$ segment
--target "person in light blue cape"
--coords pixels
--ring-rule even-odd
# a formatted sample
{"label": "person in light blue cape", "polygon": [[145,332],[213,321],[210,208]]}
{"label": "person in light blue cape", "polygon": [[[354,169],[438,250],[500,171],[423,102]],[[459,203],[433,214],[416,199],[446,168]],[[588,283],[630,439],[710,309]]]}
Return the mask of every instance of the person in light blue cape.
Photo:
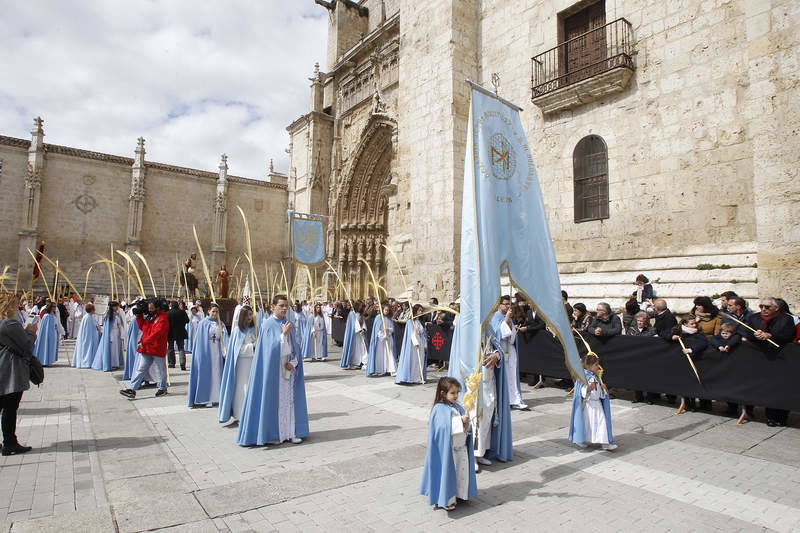
{"label": "person in light blue cape", "polygon": [[305,331],[301,346],[302,355],[304,360],[308,359],[312,359],[316,361],[323,361],[327,359],[327,329],[324,315],[321,306],[318,302],[314,307],[314,312],[305,320]]}
{"label": "person in light blue cape", "polygon": [[34,345],[33,352],[43,366],[49,366],[55,363],[58,358],[58,353],[59,341],[61,337],[61,326],[56,314],[56,303],[49,303],[47,310],[40,320],[36,341]]}
{"label": "person in light blue cape", "polygon": [[[479,443],[477,447],[481,448],[480,436],[486,425],[491,425],[491,443],[487,453],[478,456],[476,449],[476,455],[480,464],[490,464],[486,457],[504,462],[513,460],[511,418],[507,374],[505,367],[506,358],[501,346],[502,333],[501,326],[510,307],[510,297],[502,296],[499,309],[493,316],[490,322],[488,336],[492,346],[486,357],[490,362],[493,356],[497,358],[493,374],[495,389],[491,394],[481,394],[481,404],[484,398],[493,395],[495,399],[494,414],[492,419],[486,418],[482,423],[483,427],[479,426]],[[482,391],[486,389],[487,382],[486,378],[490,373],[484,368],[484,382]]]}
{"label": "person in light blue cape", "polygon": [[[504,313],[498,312],[493,317],[485,338],[491,343],[484,357],[484,366],[482,371],[481,388],[479,398],[481,418],[476,420],[479,405],[474,405],[470,412],[472,426],[477,429],[478,442],[474,452],[478,463],[485,465],[491,464],[491,458],[504,462],[513,460],[511,417],[506,376],[503,364],[504,358],[492,324],[497,324],[499,330],[499,321],[503,319]],[[472,354],[460,354],[455,349],[451,349],[449,368],[449,375],[460,381],[465,392],[463,381],[466,376],[461,375],[462,368],[466,367],[474,371],[475,362],[471,360],[463,365],[461,361],[461,357],[476,357]],[[453,348],[458,346],[456,339],[460,332],[461,321],[455,321]]]}
{"label": "person in light blue cape", "polygon": [[222,378],[218,416],[218,422],[225,423],[232,417],[238,419],[240,418],[248,383],[254,352],[254,344],[256,340],[253,319],[253,309],[248,305],[243,305],[238,315],[238,323],[232,324],[232,331],[226,347],[226,358]]}
{"label": "person in light blue cape", "polygon": [[[128,323],[125,346],[125,362],[123,376],[123,380],[130,381],[136,373],[138,358],[138,353],[137,348],[142,334],[137,322],[131,313],[131,318]],[[151,369],[156,367],[152,364]],[[157,381],[153,378],[152,382]]]}
{"label": "person in light blue cape", "polygon": [[597,375],[600,370],[599,359],[596,354],[587,354],[584,359],[584,370],[587,382],[586,386],[576,380],[575,385],[569,435],[569,440],[582,448],[587,448],[587,443],[598,444],[605,450],[612,450],[618,448],[614,442],[611,421],[610,401],[607,393]]}
{"label": "person in light blue cape", "polygon": [[371,377],[383,376],[387,374],[394,376],[396,373],[396,361],[394,353],[395,348],[394,331],[394,324],[391,318],[389,318],[390,310],[388,303],[383,305],[383,314],[379,314],[375,316],[372,328],[365,371],[366,376]]}
{"label": "person in light blue cape", "polygon": [[219,309],[216,303],[212,303],[209,309],[208,316],[201,321],[196,331],[192,352],[190,373],[187,396],[187,406],[192,407],[203,405],[210,406],[219,403],[222,377],[225,356],[223,345],[227,343],[227,332],[224,326],[218,320]]}
{"label": "person in light blue cape", "polygon": [[115,301],[109,302],[108,309],[103,324],[103,330],[99,345],[92,362],[92,368],[96,370],[101,370],[107,372],[113,369],[120,368],[123,364],[122,337],[122,320],[119,314],[119,303]]}
{"label": "person in light blue cape", "polygon": [[288,304],[286,296],[276,295],[272,302],[273,315],[262,322],[259,333],[237,435],[237,444],[244,446],[278,444],[284,441],[299,443],[309,434],[309,428],[302,357],[297,343],[291,332],[292,327],[287,318]]}
{"label": "person in light blue cape", "polygon": [[306,330],[306,317],[302,310],[302,306],[298,303],[295,309],[288,309],[288,318],[292,325],[292,334],[294,337],[294,341],[301,347]]}
{"label": "person in light blue cape", "polygon": [[99,345],[100,339],[100,335],[97,329],[93,316],[95,308],[92,303],[88,303],[85,308],[85,312],[79,326],[73,354],[72,366],[76,368],[90,368],[95,354]]}
{"label": "person in light blue cape", "polygon": [[[395,383],[400,384],[421,383],[427,379],[427,338],[425,328],[419,317],[406,322],[400,355],[395,379]],[[422,309],[422,305],[415,303],[411,316],[418,316]]]}
{"label": "person in light blue cape", "polygon": [[204,318],[201,314],[197,305],[192,305],[190,312],[191,314],[190,319],[190,323],[186,325],[188,326],[190,335],[189,338],[190,343],[187,351],[191,352],[192,347],[194,343],[195,337],[196,332],[200,322]]}
{"label": "person in light blue cape", "polygon": [[366,339],[364,337],[366,329],[362,316],[364,305],[361,300],[353,302],[353,308],[348,315],[343,343],[342,354],[340,363],[340,367],[346,369],[356,369],[361,367],[361,365],[366,363],[367,355]]}
{"label": "person in light blue cape", "polygon": [[458,498],[464,500],[477,497],[477,487],[475,471],[472,434],[468,417],[464,408],[457,401],[461,384],[456,379],[449,377],[441,377],[437,385],[436,396],[429,423],[428,433],[427,450],[420,491],[422,495],[428,496],[429,504],[450,511],[454,509]]}

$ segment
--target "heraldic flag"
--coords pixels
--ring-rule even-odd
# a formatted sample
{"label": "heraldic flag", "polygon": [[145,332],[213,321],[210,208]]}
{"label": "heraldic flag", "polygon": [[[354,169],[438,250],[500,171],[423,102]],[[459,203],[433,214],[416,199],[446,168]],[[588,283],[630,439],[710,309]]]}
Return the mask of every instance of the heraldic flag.
{"label": "heraldic flag", "polygon": [[462,394],[465,390],[463,380],[475,371],[479,360],[482,331],[488,324],[499,302],[501,273],[506,273],[564,347],[566,365],[573,377],[584,380],[581,363],[563,303],[556,261],[536,170],[519,115],[520,108],[469,81],[471,88],[471,101],[468,124],[461,227],[460,284],[460,314],[453,340],[449,374],[462,382]]}
{"label": "heraldic flag", "polygon": [[290,211],[292,227],[292,248],[294,260],[302,264],[311,265],[319,264],[325,260],[325,245],[323,221],[321,216]]}

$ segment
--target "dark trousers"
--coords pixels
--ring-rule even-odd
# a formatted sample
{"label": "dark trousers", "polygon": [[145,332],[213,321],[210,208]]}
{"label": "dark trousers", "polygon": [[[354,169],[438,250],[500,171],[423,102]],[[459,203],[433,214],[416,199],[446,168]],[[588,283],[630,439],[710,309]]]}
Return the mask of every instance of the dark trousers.
{"label": "dark trousers", "polygon": [[172,366],[176,365],[175,350],[175,344],[179,345],[178,346],[178,350],[180,363],[181,368],[185,368],[186,364],[186,357],[184,347],[184,340],[170,340],[168,346],[168,364]]}
{"label": "dark trousers", "polygon": [[786,425],[789,413],[789,411],[780,409],[770,408],[766,408],[766,416],[768,420],[772,420],[782,425]]}
{"label": "dark trousers", "polygon": [[17,412],[23,393],[23,391],[0,396],[0,409],[2,413],[0,416],[0,423],[2,427],[3,442],[3,446],[10,447],[17,445],[18,443],[15,432],[16,428],[16,422]]}

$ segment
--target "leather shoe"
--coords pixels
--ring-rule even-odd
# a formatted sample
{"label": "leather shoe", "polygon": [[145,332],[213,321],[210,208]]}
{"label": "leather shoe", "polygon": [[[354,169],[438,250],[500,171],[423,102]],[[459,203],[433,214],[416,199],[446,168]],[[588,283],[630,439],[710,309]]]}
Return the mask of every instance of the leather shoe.
{"label": "leather shoe", "polygon": [[19,454],[23,454],[28,452],[32,450],[32,447],[28,446],[23,446],[17,443],[16,445],[12,446],[4,446],[2,449],[2,456],[9,456]]}
{"label": "leather shoe", "polygon": [[160,389],[155,393],[155,397],[158,397],[163,396],[167,394],[167,389]]}
{"label": "leather shoe", "polygon": [[134,399],[136,395],[136,394],[135,390],[131,389],[121,389],[120,392],[121,395],[129,399]]}

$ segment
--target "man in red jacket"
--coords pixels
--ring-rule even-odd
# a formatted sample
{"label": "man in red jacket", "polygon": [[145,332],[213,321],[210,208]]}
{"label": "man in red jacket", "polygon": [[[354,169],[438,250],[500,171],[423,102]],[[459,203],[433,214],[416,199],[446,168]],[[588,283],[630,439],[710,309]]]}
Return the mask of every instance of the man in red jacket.
{"label": "man in red jacket", "polygon": [[130,382],[129,388],[120,390],[120,394],[130,399],[135,398],[136,392],[141,386],[144,377],[152,364],[156,364],[158,369],[158,389],[155,396],[159,397],[167,394],[167,372],[165,359],[167,348],[169,325],[168,317],[165,311],[158,307],[156,301],[150,300],[147,304],[147,313],[141,308],[135,308],[133,311],[142,334],[137,350],[141,355],[136,373]]}

